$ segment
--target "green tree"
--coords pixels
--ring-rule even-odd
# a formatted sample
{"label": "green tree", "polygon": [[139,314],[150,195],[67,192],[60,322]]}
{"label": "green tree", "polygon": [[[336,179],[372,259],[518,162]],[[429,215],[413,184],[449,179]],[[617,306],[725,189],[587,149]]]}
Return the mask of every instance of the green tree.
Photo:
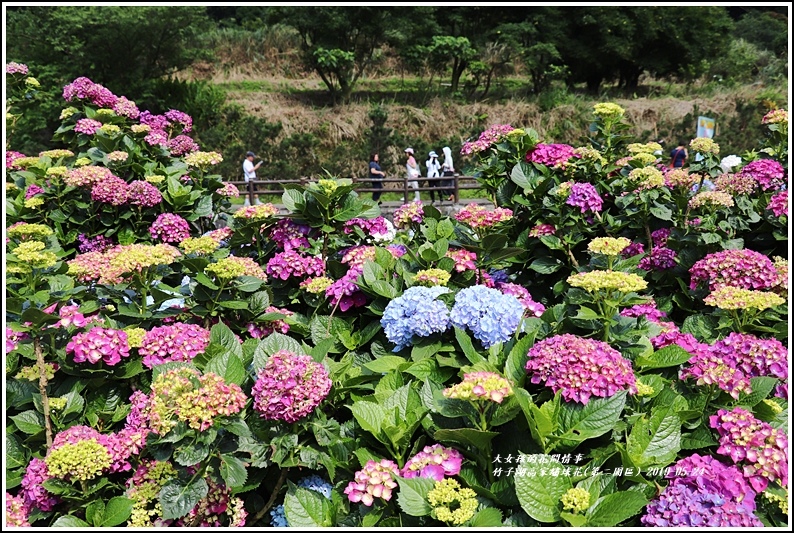
{"label": "green tree", "polygon": [[788,30],[788,21],[786,15],[770,11],[751,11],[736,22],[735,31],[735,36],[751,43],[762,49],[771,50],[777,57],[786,57],[788,50],[788,40],[790,36]]}
{"label": "green tree", "polygon": [[370,66],[375,58],[375,53],[387,39],[387,35],[393,16],[397,16],[397,9],[378,7],[314,7],[310,8],[298,7],[280,7],[269,10],[269,21],[284,23],[296,29],[300,35],[303,43],[304,60],[307,66],[318,73],[330,93],[334,103],[347,103],[357,82]]}
{"label": "green tree", "polygon": [[430,47],[429,52],[435,63],[441,65],[450,65],[451,71],[451,85],[450,89],[453,94],[458,91],[460,79],[462,75],[472,61],[476,58],[477,54],[476,50],[472,47],[468,38],[464,37],[442,36],[434,36]]}

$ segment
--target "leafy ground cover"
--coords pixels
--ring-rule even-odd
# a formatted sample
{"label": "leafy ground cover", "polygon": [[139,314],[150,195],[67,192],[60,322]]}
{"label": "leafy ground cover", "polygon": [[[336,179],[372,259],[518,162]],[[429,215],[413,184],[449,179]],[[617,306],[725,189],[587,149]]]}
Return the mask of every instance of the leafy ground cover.
{"label": "leafy ground cover", "polygon": [[[758,118],[768,137],[742,157],[724,154],[712,139],[691,139],[686,167],[667,169],[657,144],[633,142],[623,108],[611,102],[594,106],[588,146],[553,143],[529,127],[495,124],[461,149],[493,207],[470,205],[449,216],[419,201],[400,207],[390,221],[347,179],[328,176],[284,191],[285,217],[270,203],[230,210],[239,193],[216,173],[223,154],[199,149],[190,115],[174,109],[155,115],[84,77],[65,86],[56,148],[32,155],[6,151],[6,524],[13,526],[608,526],[782,526],[788,521],[788,113],[780,108]],[[6,65],[11,108],[37,85],[24,64]]]}

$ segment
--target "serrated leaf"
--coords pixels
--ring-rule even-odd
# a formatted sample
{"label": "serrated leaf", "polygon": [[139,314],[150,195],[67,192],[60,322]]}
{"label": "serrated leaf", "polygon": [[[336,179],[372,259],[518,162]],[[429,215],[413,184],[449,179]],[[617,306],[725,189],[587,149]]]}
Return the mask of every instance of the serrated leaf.
{"label": "serrated leaf", "polygon": [[501,511],[499,509],[492,507],[488,507],[477,512],[470,522],[470,527],[501,527],[503,518]]}
{"label": "serrated leaf", "polygon": [[641,492],[632,490],[633,491],[622,491],[609,494],[598,499],[588,510],[586,514],[587,518],[587,526],[596,527],[609,527],[616,526],[622,522],[642,511],[649,501]]}
{"label": "serrated leaf", "polygon": [[432,490],[435,484],[434,480],[427,478],[419,477],[408,479],[400,477],[395,477],[400,489],[398,495],[398,504],[403,512],[411,516],[425,516],[430,514],[432,509],[427,501],[427,493]]}
{"label": "serrated leaf", "polygon": [[90,524],[72,515],[62,515],[50,526],[53,527],[84,528],[88,528],[91,527]]}
{"label": "serrated leaf", "polygon": [[[563,494],[572,487],[570,478],[562,475],[553,476],[549,473],[553,468],[563,469],[563,465],[553,459],[549,460],[549,456],[536,455],[534,460],[524,460],[523,464],[527,474],[515,476],[515,487],[517,496],[521,506],[528,515],[539,522],[549,523],[560,521],[560,500]],[[545,460],[544,464],[539,464],[540,459]]]}
{"label": "serrated leaf", "polygon": [[670,345],[653,352],[649,357],[640,357],[635,360],[635,365],[642,368],[663,368],[682,365],[694,356],[694,355],[677,345]]}
{"label": "serrated leaf", "polygon": [[25,449],[14,435],[8,434],[7,433],[6,438],[5,454],[4,458],[7,470],[11,470],[16,468],[25,467],[28,463]]}
{"label": "serrated leaf", "polygon": [[272,333],[259,344],[254,353],[253,366],[256,371],[264,367],[269,356],[281,350],[289,351],[298,355],[305,355],[305,351],[302,345],[294,339],[278,332]]}
{"label": "serrated leaf", "polygon": [[534,260],[529,266],[529,268],[541,274],[550,274],[555,272],[562,267],[562,263],[556,259],[548,257],[541,257]]}
{"label": "serrated leaf", "polygon": [[110,499],[105,507],[101,523],[97,524],[102,527],[112,527],[117,526],[127,521],[131,515],[134,501],[124,496],[117,496]]}
{"label": "serrated leaf", "polygon": [[629,456],[636,466],[642,468],[653,465],[665,465],[673,461],[681,447],[681,421],[674,405],[665,405],[652,408],[650,418],[641,417],[635,423],[626,441],[626,449]]}
{"label": "serrated leaf", "polygon": [[333,525],[331,514],[331,502],[318,493],[301,487],[296,487],[290,483],[290,488],[284,498],[284,509],[286,518],[291,527],[301,528],[302,527],[329,527]]}
{"label": "serrated leaf", "polygon": [[184,481],[176,479],[171,479],[164,485],[159,494],[159,500],[163,513],[163,519],[167,520],[180,518],[185,515],[203,498],[207,495],[208,489],[208,485],[204,479],[198,479],[189,484]]}
{"label": "serrated leaf", "polygon": [[209,455],[210,449],[202,443],[196,443],[198,442],[177,448],[174,452],[174,460],[179,464],[185,466],[192,466],[202,461]]}
{"label": "serrated leaf", "polygon": [[89,503],[86,507],[85,516],[88,523],[96,526],[100,526],[103,518],[105,507],[104,501],[100,500],[96,500]]}
{"label": "serrated leaf", "polygon": [[32,410],[28,410],[17,415],[9,417],[20,431],[29,435],[35,435],[44,429],[44,419],[42,415],[36,411]]}
{"label": "serrated leaf", "polygon": [[692,450],[710,447],[711,446],[717,445],[717,441],[713,437],[711,431],[703,426],[700,426],[692,432],[687,434],[683,434],[681,440],[681,450]]}
{"label": "serrated leaf", "polygon": [[383,407],[377,403],[364,401],[357,401],[347,407],[352,411],[353,415],[360,426],[378,439],[382,423],[385,417],[385,411]]}
{"label": "serrated leaf", "polygon": [[219,457],[221,462],[220,469],[220,473],[227,487],[234,489],[244,486],[247,479],[247,471],[244,462],[234,456],[223,454]]}
{"label": "serrated leaf", "polygon": [[564,444],[581,442],[587,439],[597,437],[613,429],[619,419],[625,405],[627,392],[622,390],[609,398],[601,398],[591,397],[586,406],[576,402],[560,402],[558,415],[559,429],[556,435]]}
{"label": "serrated leaf", "polygon": [[457,429],[442,429],[435,432],[433,438],[440,442],[452,442],[472,446],[478,449],[485,449],[493,439],[500,434],[496,432],[484,431],[468,428],[461,428]]}
{"label": "serrated leaf", "polygon": [[751,385],[751,394],[741,394],[738,400],[735,401],[735,404],[751,408],[753,407],[762,401],[770,394],[777,384],[778,380],[772,377],[754,377],[750,379]]}
{"label": "serrated leaf", "polygon": [[455,327],[455,336],[458,343],[467,359],[473,364],[475,364],[486,361],[484,357],[477,352],[468,334],[462,328]]}
{"label": "serrated leaf", "polygon": [[204,372],[211,372],[216,374],[222,378],[228,384],[233,384],[240,385],[245,381],[246,373],[241,360],[237,355],[229,351],[226,351],[211,359],[204,368]]}
{"label": "serrated leaf", "polygon": [[386,357],[381,357],[364,365],[363,366],[373,372],[378,373],[387,373],[397,369],[403,364],[407,363],[406,359],[396,356],[384,356]]}

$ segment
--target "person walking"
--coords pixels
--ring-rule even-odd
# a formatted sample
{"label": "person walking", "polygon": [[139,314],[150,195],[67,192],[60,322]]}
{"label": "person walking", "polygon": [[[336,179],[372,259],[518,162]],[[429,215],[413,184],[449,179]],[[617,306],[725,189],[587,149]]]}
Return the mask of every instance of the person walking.
{"label": "person walking", "polygon": [[[428,156],[429,158],[426,162],[426,167],[427,171],[426,178],[438,178],[441,167],[441,164],[438,159],[438,156],[435,151],[431,151]],[[435,202],[435,196],[436,190],[434,189],[440,185],[440,180],[428,179],[427,183],[430,188],[431,204]],[[442,191],[438,190],[438,195],[440,202],[443,198]]]}
{"label": "person walking", "polygon": [[[256,171],[264,162],[260,160],[255,166],[253,162],[255,157],[254,152],[248,151],[243,162],[244,181],[248,184],[248,182],[256,180]],[[245,196],[244,206],[250,206],[249,194]],[[258,195],[255,198],[255,204],[258,205],[262,203]],[[245,187],[248,188],[248,185]]]}
{"label": "person walking", "polygon": [[407,173],[406,178],[408,187],[413,188],[415,191],[414,201],[420,201],[419,185],[417,179],[421,174],[418,164],[414,157],[414,152],[413,148],[409,147],[404,150],[408,157],[406,164],[406,169]]}
{"label": "person walking", "polygon": [[383,186],[382,179],[385,178],[385,174],[381,169],[379,162],[379,153],[373,153],[370,158],[369,167],[369,178],[372,183],[372,187],[379,190],[372,193],[372,199],[381,205],[380,197],[382,193]]}
{"label": "person walking", "polygon": [[686,148],[683,142],[679,142],[677,147],[671,151],[670,156],[671,157],[670,168],[679,168],[683,167],[685,161],[688,157],[688,153]]}
{"label": "person walking", "polygon": [[[444,160],[442,164],[442,175],[445,177],[453,177],[455,173],[454,163],[453,162],[451,149],[446,145],[442,150],[444,154]],[[443,187],[447,187],[447,189],[442,191],[442,194],[446,195],[448,201],[454,201],[454,195],[452,190],[453,182],[452,180],[444,180],[440,183]]]}

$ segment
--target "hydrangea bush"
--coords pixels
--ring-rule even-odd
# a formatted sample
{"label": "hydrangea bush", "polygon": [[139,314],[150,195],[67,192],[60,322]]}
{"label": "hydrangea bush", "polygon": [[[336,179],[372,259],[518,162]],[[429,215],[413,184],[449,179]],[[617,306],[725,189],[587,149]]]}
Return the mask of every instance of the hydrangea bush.
{"label": "hydrangea bush", "polygon": [[[441,527],[783,526],[788,513],[788,226],[787,111],[778,109],[762,118],[771,134],[760,148],[720,159],[719,139],[692,139],[690,151],[703,157],[682,169],[667,169],[655,158],[659,145],[628,138],[625,110],[610,102],[596,105],[590,135],[579,147],[555,143],[528,128],[497,124],[462,146],[462,156],[495,205],[469,205],[449,214],[418,202],[403,205],[389,220],[374,203],[359,196],[352,181],[323,175],[305,186],[289,185],[279,202],[232,210],[229,199],[239,194],[212,171],[224,156],[202,150],[191,138],[192,118],[177,109],[154,114],[85,77],[64,87],[64,107],[52,149],[37,155],[6,151],[6,522],[9,527]],[[10,62],[5,71],[10,83],[32,91],[27,66]]]}

